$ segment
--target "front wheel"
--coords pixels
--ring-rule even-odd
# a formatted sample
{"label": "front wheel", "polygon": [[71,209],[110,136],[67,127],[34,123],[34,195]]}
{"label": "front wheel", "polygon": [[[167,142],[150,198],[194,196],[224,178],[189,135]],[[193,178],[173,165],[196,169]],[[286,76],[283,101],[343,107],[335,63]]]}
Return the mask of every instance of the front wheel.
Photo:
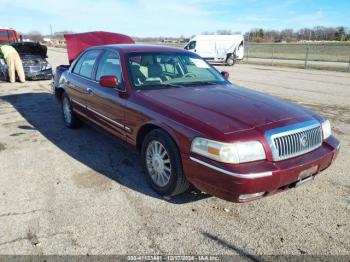
{"label": "front wheel", "polygon": [[62,100],[61,107],[64,121],[67,127],[72,128],[76,128],[81,126],[81,122],[80,120],[72,110],[72,108],[70,100],[66,93],[63,93],[62,96]]}
{"label": "front wheel", "polygon": [[231,54],[227,56],[226,63],[228,66],[233,66],[234,65],[236,61],[233,54]]}
{"label": "front wheel", "polygon": [[189,184],[183,172],[181,157],[177,146],[170,136],[162,130],[156,129],[147,134],[142,145],[142,151],[141,153],[147,181],[156,192],[163,196],[172,196],[180,194],[184,192],[189,188]]}

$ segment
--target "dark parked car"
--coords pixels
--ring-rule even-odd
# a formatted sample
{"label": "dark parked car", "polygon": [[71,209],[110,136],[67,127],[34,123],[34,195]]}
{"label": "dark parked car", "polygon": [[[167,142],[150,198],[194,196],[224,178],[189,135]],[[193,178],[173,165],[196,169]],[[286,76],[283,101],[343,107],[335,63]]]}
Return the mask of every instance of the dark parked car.
{"label": "dark parked car", "polygon": [[38,43],[30,42],[26,42],[22,43],[17,43],[11,44],[18,52],[22,60],[26,79],[33,80],[48,80],[52,79],[53,75],[52,68],[48,61],[46,60],[47,56],[47,47]]}
{"label": "dark parked car", "polygon": [[340,143],[331,133],[330,123],[318,114],[300,106],[248,89],[235,86],[227,80],[228,74],[224,72],[220,73],[196,54],[185,50],[173,48],[130,44],[131,45],[109,45],[90,48],[80,54],[54,85],[56,95],[61,104],[63,116],[66,125],[71,128],[79,127],[82,120],[104,129],[115,137],[128,143],[141,152],[147,181],[159,194],[169,196],[180,194],[188,189],[190,184],[201,190],[224,199],[237,202],[244,202],[256,199],[298,186],[312,179],[323,170],[329,167],[335,158],[339,149]]}
{"label": "dark parked car", "polygon": [[[23,65],[25,76],[26,79],[31,80],[48,80],[52,79],[53,75],[52,67],[46,59],[47,57],[47,47],[38,43],[30,42],[16,42],[11,44],[15,48],[19,54],[21,58]],[[2,59],[0,62],[0,73],[1,71],[6,78],[7,75],[7,67]],[[3,57],[1,55],[0,59]]]}

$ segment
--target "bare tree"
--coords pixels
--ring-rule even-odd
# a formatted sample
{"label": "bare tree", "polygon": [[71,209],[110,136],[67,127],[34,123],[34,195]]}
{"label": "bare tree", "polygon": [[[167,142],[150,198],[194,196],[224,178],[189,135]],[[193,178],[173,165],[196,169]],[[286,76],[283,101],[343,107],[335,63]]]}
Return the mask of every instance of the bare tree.
{"label": "bare tree", "polygon": [[43,41],[43,34],[42,36],[41,32],[37,31],[32,31],[27,34],[24,34],[23,37],[26,38],[27,38],[35,42],[38,42]]}
{"label": "bare tree", "polygon": [[293,29],[285,29],[280,32],[282,40],[289,42],[291,42],[296,39],[294,37],[294,33]]}
{"label": "bare tree", "polygon": [[285,41],[289,42],[298,41],[332,41],[336,40],[341,41],[350,41],[350,34],[348,28],[342,26],[337,28],[320,26],[317,26],[313,28],[303,28],[295,32],[293,29],[285,29],[280,31],[274,30],[266,30],[254,28],[245,34],[245,39],[254,42],[276,42]]}

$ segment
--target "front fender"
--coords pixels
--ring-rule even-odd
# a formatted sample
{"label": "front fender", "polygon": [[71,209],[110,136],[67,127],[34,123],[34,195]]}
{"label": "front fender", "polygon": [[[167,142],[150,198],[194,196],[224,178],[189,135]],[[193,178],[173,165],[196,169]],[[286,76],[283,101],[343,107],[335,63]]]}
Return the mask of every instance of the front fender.
{"label": "front fender", "polygon": [[174,141],[178,147],[181,153],[185,154],[189,154],[191,139],[188,138],[196,136],[194,130],[188,128],[172,120],[169,120],[169,123],[164,121],[155,120],[151,120],[144,124],[152,125],[157,127],[167,132]]}

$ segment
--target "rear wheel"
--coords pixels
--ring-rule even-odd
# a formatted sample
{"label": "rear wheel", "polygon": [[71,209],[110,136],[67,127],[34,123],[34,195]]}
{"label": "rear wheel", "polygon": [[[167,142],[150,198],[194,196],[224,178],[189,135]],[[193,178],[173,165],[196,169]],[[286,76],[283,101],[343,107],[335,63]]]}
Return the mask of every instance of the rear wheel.
{"label": "rear wheel", "polygon": [[69,98],[66,93],[63,93],[62,96],[62,100],[61,107],[64,121],[67,127],[72,128],[76,128],[81,126],[81,122],[80,120],[72,110],[71,102]]}
{"label": "rear wheel", "polygon": [[142,145],[142,158],[147,181],[156,192],[163,196],[172,196],[180,194],[186,191],[189,187],[189,183],[183,173],[182,163],[179,151],[175,143],[169,135],[162,130],[156,129],[147,134]]}
{"label": "rear wheel", "polygon": [[235,64],[236,60],[235,61],[234,56],[235,55],[231,54],[227,56],[226,60],[226,64],[229,66],[233,66]]}

